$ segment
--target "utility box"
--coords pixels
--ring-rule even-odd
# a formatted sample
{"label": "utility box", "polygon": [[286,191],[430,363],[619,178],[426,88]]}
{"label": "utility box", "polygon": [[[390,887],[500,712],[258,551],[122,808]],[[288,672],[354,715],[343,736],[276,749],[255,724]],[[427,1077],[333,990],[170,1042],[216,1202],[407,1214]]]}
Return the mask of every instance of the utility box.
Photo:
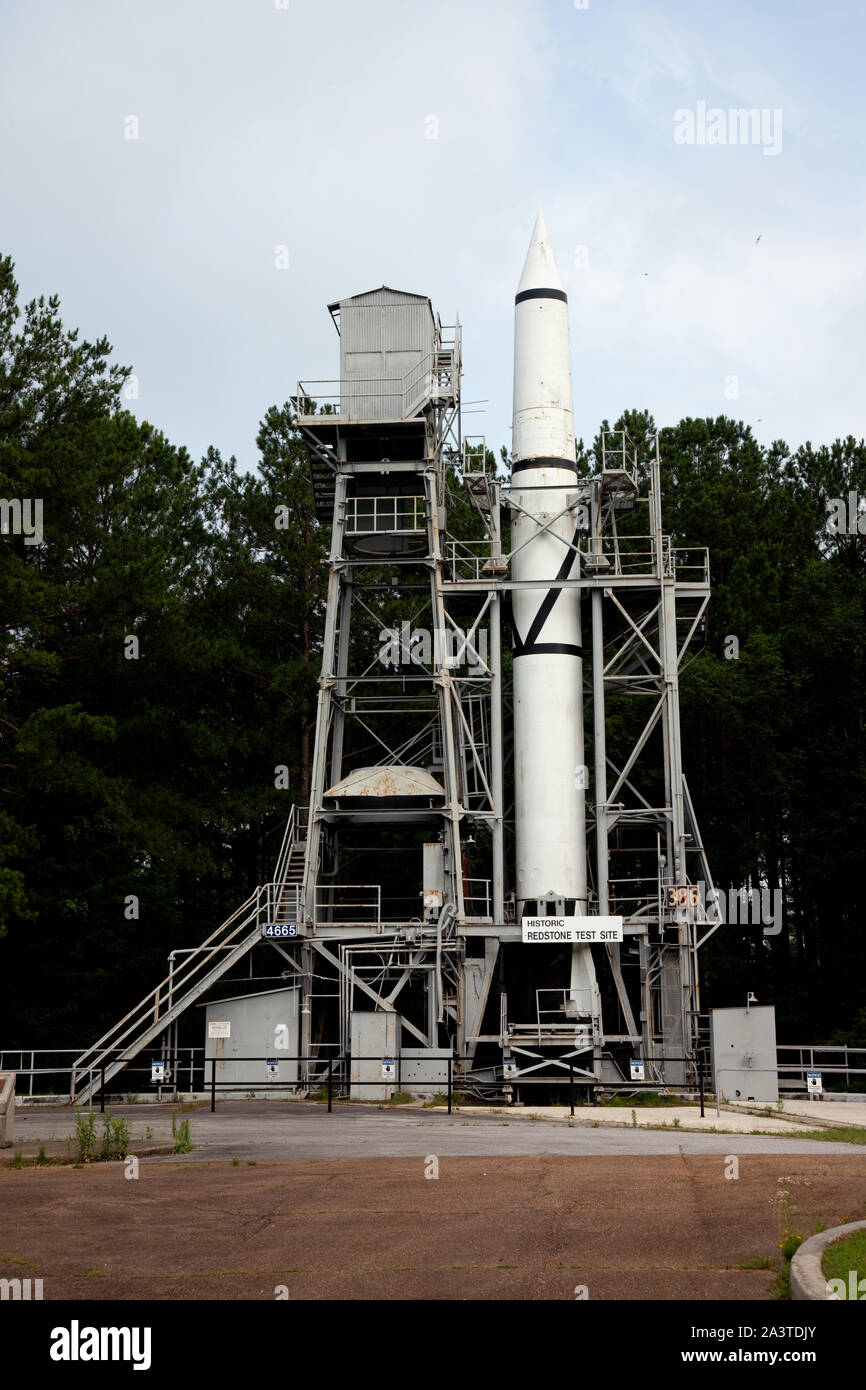
{"label": "utility box", "polygon": [[[239,1091],[255,1090],[258,1086],[277,1079],[288,1087],[296,1086],[298,1079],[299,1026],[299,991],[295,988],[284,988],[264,992],[234,997],[205,1005],[205,1087],[209,1086],[211,1077],[210,1059],[216,1059],[216,1083],[233,1083]],[[218,1086],[218,1095],[228,1093],[229,1085]],[[272,1069],[275,1061],[279,1067],[276,1075]]]}
{"label": "utility box", "polygon": [[760,1007],[715,1009],[710,1011],[712,1064],[717,1092],[722,1099],[733,1102],[777,1103],[779,1098],[775,1013],[773,1005]]}
{"label": "utility box", "polygon": [[394,1080],[385,1080],[383,1062],[400,1062],[400,1017],[395,1011],[369,1012],[355,1011],[350,1017],[351,1057],[350,1084],[350,1096],[352,1100],[373,1101],[388,1100],[398,1088],[396,1078],[400,1067],[395,1067]]}
{"label": "utility box", "polygon": [[444,904],[445,890],[444,848],[440,841],[423,843],[423,907],[425,921],[434,922],[438,920]]}
{"label": "utility box", "polygon": [[401,1089],[415,1096],[428,1097],[447,1093],[448,1083],[448,1051],[438,1048],[418,1048],[403,1048],[401,1059],[400,1081]]}

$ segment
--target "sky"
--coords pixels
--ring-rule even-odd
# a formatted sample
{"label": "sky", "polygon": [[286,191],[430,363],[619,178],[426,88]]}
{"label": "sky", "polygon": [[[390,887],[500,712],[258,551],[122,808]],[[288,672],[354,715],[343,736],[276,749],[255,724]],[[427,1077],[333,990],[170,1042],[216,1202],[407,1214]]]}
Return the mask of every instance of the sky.
{"label": "sky", "polygon": [[[12,255],[24,299],[57,292],[65,325],[111,341],[115,359],[133,370],[124,403],[198,458],[212,445],[253,469],[258,424],[267,409],[294,394],[298,380],[336,377],[339,345],[326,304],[384,284],[430,296],[444,323],[463,323],[465,432],[510,447],[514,294],[537,210],[542,208],[569,296],[576,435],[587,440],[625,409],[650,409],[659,427],[689,416],[732,415],[749,423],[759,441],[819,444],[866,434],[864,232],[866,209],[862,75],[866,6],[853,0],[495,0],[90,0],[3,0],[0,45],[0,253]],[[740,108],[759,112],[752,141],[727,114]]]}

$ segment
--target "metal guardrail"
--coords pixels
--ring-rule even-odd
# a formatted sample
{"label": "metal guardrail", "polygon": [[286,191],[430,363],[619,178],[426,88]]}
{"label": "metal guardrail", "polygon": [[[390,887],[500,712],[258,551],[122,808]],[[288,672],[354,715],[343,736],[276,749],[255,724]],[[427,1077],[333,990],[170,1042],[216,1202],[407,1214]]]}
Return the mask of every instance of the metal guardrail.
{"label": "metal guardrail", "polygon": [[[121,1057],[126,1049],[118,1047],[107,1051],[102,1059],[85,1065],[37,1064],[47,1059],[81,1056],[80,1050],[71,1048],[0,1048],[0,1071],[28,1078],[27,1099],[68,1097],[70,1103],[74,1102],[76,1085],[86,1076],[90,1091],[95,1095],[94,1078],[100,1077],[100,1109],[104,1110],[106,1085],[105,1074],[115,1057]],[[780,1059],[775,1068],[754,1068],[750,1070],[778,1074],[781,1086],[783,1073],[805,1076],[806,1071],[820,1070],[826,1075],[843,1078],[849,1086],[852,1077],[866,1077],[866,1065],[858,1067],[849,1064],[852,1057],[866,1059],[866,1048],[837,1045],[824,1047],[807,1045],[779,1044],[777,1053],[798,1052],[800,1061],[788,1063]],[[153,1048],[168,1069],[163,1083],[151,1082],[151,1062],[137,1066],[130,1062],[124,1069],[124,1075],[143,1074],[151,1085],[177,1093],[182,1089],[194,1094],[200,1076],[202,1090],[207,1088],[207,1062],[203,1047]],[[625,1081],[619,1082],[573,1076],[569,1085],[608,1090],[640,1091],[657,1089],[666,1085],[663,1076],[642,1082]],[[702,1115],[706,1076],[710,1077],[709,1058],[703,1048],[697,1057],[655,1057],[645,1062],[645,1066],[663,1070],[665,1063],[689,1063],[694,1068],[702,1098]],[[35,1089],[34,1077],[69,1076],[70,1084],[65,1092],[40,1092]],[[523,1075],[518,1072],[512,1079],[520,1086],[556,1085],[556,1077]],[[717,1109],[722,1099],[718,1078],[728,1071],[741,1072],[743,1068],[718,1068],[712,1080],[716,1081]],[[819,1060],[826,1054],[841,1055],[843,1060],[838,1066]],[[324,1059],[293,1059],[279,1053],[280,1060],[298,1060],[321,1065]],[[246,1082],[219,1083],[237,1089]],[[331,1069],[346,1057],[330,1058]],[[181,1087],[181,1075],[188,1075],[188,1086]],[[267,1060],[219,1058],[218,1061]],[[269,1084],[255,1081],[255,1088]],[[273,1083],[286,1088],[286,1082]],[[92,1105],[92,1094],[88,1099],[88,1107]]]}
{"label": "metal guardrail", "polygon": [[301,920],[302,907],[301,886],[274,882],[260,886],[259,890],[258,907],[258,918],[261,926],[282,923],[296,923]]}
{"label": "metal guardrail", "polygon": [[[298,381],[296,401],[300,420],[327,421],[328,414],[340,419],[358,420],[381,417],[357,414],[357,406],[371,402],[392,402],[387,418],[410,419],[425,401],[456,395],[460,364],[460,336],[456,328],[453,340],[438,339],[432,351],[426,354],[401,377],[385,377],[377,375]],[[313,413],[307,413],[303,408],[307,404],[313,405]]]}
{"label": "metal guardrail", "polygon": [[[374,925],[382,928],[382,900],[380,884],[343,884],[332,886],[326,884],[316,886],[316,895],[314,907],[314,925],[341,923],[353,925]],[[336,901],[332,903],[319,901],[319,892],[330,895],[347,892],[355,894],[364,893],[372,896],[368,898],[360,898]],[[351,915],[361,912],[366,915]]]}
{"label": "metal guardrail", "polygon": [[274,881],[284,883],[293,847],[306,840],[310,808],[292,804],[280,848],[274,873]]}
{"label": "metal guardrail", "polygon": [[[491,879],[475,878],[465,878],[464,883],[464,905],[467,917],[483,920],[491,920],[492,884]],[[478,907],[483,910],[477,912]]]}
{"label": "metal guardrail", "polygon": [[[846,1085],[850,1086],[850,1075],[866,1077],[866,1047],[850,1046],[846,1044],[826,1045],[777,1044],[777,1055],[780,1071],[792,1072],[804,1076],[806,1072],[819,1070],[833,1076],[844,1076]],[[779,1054],[795,1052],[800,1055],[797,1063],[785,1063]],[[815,1061],[816,1057],[820,1058],[828,1055],[841,1057],[839,1063]],[[853,1056],[861,1060],[862,1066],[851,1066],[849,1059]],[[808,1053],[808,1061],[804,1060],[804,1053]]]}
{"label": "metal guardrail", "polygon": [[[36,1065],[37,1058],[74,1057],[80,1055],[81,1049],[66,1048],[38,1049],[13,1049],[0,1049],[0,1071],[30,1078],[27,1093],[27,1099],[51,1098],[68,1095],[70,1103],[74,1101],[76,1084],[82,1077],[102,1073],[111,1063],[112,1057],[106,1057],[104,1063],[82,1067],[74,1065]],[[204,1047],[184,1047],[175,1049],[160,1049],[160,1060],[164,1061],[177,1081],[183,1072],[189,1075],[188,1092],[194,1092],[196,1074],[200,1069],[204,1080]],[[38,1092],[34,1090],[34,1076],[70,1076],[70,1086],[66,1092]],[[144,1073],[150,1078],[151,1066],[150,1061],[146,1065],[136,1066],[131,1064],[124,1068],[124,1074]],[[111,1050],[118,1058],[124,1054],[125,1048]],[[9,1062],[17,1053],[19,1060],[17,1065]],[[29,1057],[30,1065],[25,1067],[24,1057]],[[179,1089],[176,1083],[173,1090]]]}
{"label": "metal guardrail", "polygon": [[[646,535],[605,535],[601,539],[600,553],[610,563],[603,570],[595,569],[593,573],[627,579],[660,579],[653,537]],[[489,541],[468,542],[449,540],[446,544],[446,558],[455,580],[479,581],[501,579],[501,565],[509,562],[510,556],[504,556],[498,570],[490,568]],[[668,577],[674,577],[681,583],[709,585],[709,551],[702,547],[672,547],[669,537],[664,537],[661,573]]]}
{"label": "metal guardrail", "polygon": [[348,498],[346,502],[346,522],[345,529],[347,535],[397,534],[420,534],[426,532],[427,523],[426,498],[422,495],[392,495],[378,496],[357,496]]}
{"label": "metal guardrail", "polygon": [[[334,1086],[350,1087],[369,1085],[381,1086],[389,1084],[387,1078],[374,1078],[366,1081],[347,1075],[346,1080],[334,1076],[335,1068],[346,1062],[348,1074],[353,1062],[373,1061],[382,1063],[382,1055],[344,1054],[327,1059],[327,1071],[323,1077],[314,1077],[327,1092],[327,1111],[332,1114]],[[275,1088],[299,1087],[304,1084],[298,1081],[289,1083],[280,1080],[247,1082],[235,1080],[220,1081],[216,1079],[216,1064],[228,1062],[269,1062],[272,1058],[259,1056],[237,1057],[227,1058],[209,1058],[211,1065],[211,1073],[209,1085],[211,1114],[215,1112],[217,1088],[222,1087],[237,1090],[249,1085],[256,1090]],[[440,1054],[425,1054],[424,1061],[447,1061],[447,1112],[452,1114],[453,1084],[453,1052]],[[310,1063],[310,1058],[294,1057],[279,1053],[279,1062]],[[398,1091],[402,1083],[401,1060],[399,1053],[396,1059],[398,1070],[395,1081]],[[415,1083],[419,1085],[436,1086],[437,1081]]]}

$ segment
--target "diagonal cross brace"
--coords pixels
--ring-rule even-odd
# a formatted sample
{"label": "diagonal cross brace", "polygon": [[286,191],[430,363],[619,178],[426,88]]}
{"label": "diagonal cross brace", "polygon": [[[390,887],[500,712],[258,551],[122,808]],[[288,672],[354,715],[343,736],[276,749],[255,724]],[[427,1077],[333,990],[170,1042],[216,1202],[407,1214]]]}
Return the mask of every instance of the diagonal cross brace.
{"label": "diagonal cross brace", "polygon": [[[311,945],[357,987],[373,999],[380,1008],[387,1012],[393,1011],[388,1000],[381,996],[360,977],[349,965],[342,961],[324,946],[322,942],[313,938],[308,938],[307,944]],[[401,1015],[402,1026],[421,1042],[424,1047],[428,1047],[428,1039],[423,1033]]]}

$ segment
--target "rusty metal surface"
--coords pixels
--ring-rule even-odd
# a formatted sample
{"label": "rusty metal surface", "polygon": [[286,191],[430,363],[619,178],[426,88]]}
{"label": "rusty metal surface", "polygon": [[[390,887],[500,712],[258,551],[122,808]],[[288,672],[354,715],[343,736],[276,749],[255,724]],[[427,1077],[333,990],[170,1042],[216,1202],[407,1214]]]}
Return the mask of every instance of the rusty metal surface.
{"label": "rusty metal surface", "polygon": [[356,769],[325,793],[326,798],[365,797],[375,798],[414,797],[445,797],[444,787],[423,768],[412,766],[379,766]]}

